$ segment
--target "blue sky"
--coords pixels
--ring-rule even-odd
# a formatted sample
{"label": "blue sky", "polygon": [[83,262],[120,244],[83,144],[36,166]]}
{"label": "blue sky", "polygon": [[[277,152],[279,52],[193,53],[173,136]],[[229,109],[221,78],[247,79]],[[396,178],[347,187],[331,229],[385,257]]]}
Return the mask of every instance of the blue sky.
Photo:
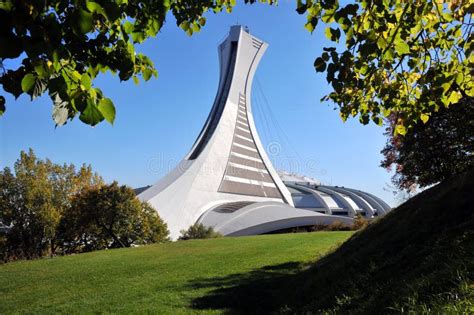
{"label": "blue sky", "polygon": [[[258,68],[256,78],[268,103],[264,103],[262,94],[254,83],[254,114],[260,135],[265,146],[277,144],[278,154],[270,155],[277,168],[284,168],[314,177],[328,184],[357,188],[376,194],[392,205],[396,203],[392,193],[387,190],[391,174],[378,166],[382,157],[380,152],[385,142],[384,129],[375,125],[362,126],[356,118],[343,123],[333,105],[320,102],[320,98],[330,91],[324,75],[314,71],[313,61],[329,43],[323,35],[324,28],[319,27],[312,35],[304,29],[305,18],[294,11],[295,3],[282,1],[277,8],[259,4],[251,6],[239,4],[231,14],[207,14],[207,23],[201,32],[189,37],[177,27],[171,15],[157,38],[149,40],[137,49],[152,58],[159,73],[158,78],[136,85],[131,82],[120,83],[119,78],[109,74],[103,75],[94,83],[114,100],[118,115],[113,126],[105,122],[93,128],[76,120],[56,129],[51,118],[52,105],[46,96],[31,102],[28,97],[22,96],[16,101],[7,95],[7,111],[0,119],[0,167],[12,166],[22,150],[33,148],[38,156],[60,163],[89,164],[108,181],[117,180],[121,183],[136,187],[154,183],[182,158],[192,146],[212,106],[218,82],[217,46],[226,36],[231,25],[238,23],[249,27],[251,33],[270,44]],[[271,119],[270,110],[275,119]],[[276,120],[280,128],[275,127]]]}

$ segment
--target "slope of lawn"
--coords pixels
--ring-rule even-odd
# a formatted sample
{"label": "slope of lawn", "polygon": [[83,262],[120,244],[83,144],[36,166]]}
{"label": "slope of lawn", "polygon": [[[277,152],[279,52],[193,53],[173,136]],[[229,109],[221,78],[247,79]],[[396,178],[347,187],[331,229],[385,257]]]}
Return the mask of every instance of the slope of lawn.
{"label": "slope of lawn", "polygon": [[320,260],[310,270],[300,275],[306,279],[298,282],[301,295],[293,297],[292,302],[296,303],[294,310],[301,312],[319,310],[333,311],[340,313],[378,314],[392,312],[459,314],[474,314],[474,170],[463,174],[429,189],[412,198],[366,229],[356,234],[333,253]]}
{"label": "slope of lawn", "polygon": [[175,314],[180,313],[219,313],[231,309],[224,306],[203,308],[195,302],[217,290],[229,288],[250,275],[255,279],[277,279],[282,275],[287,276],[300,271],[304,264],[315,260],[329,250],[334,249],[350,236],[353,232],[317,232],[315,233],[268,235],[249,237],[186,241],[135,248],[105,251],[33,261],[23,261],[0,265],[0,314],[13,312],[30,313],[60,312],[64,313],[119,312],[146,312]]}
{"label": "slope of lawn", "polygon": [[244,277],[238,276],[221,280],[222,285],[231,282],[232,286],[223,287],[195,300],[193,305],[197,309],[231,309],[240,313],[253,312],[267,313],[271,312],[296,314],[397,314],[401,313],[418,314],[474,314],[474,170],[431,188],[414,197],[365,229],[356,233],[336,250],[314,263],[311,267],[294,274],[281,274],[277,276],[262,276],[265,270],[253,271]]}
{"label": "slope of lawn", "polygon": [[404,313],[474,314],[474,170],[452,180],[442,183],[423,192],[351,237],[352,232],[327,232],[269,235],[180,242],[130,249],[106,251],[35,261],[26,261],[0,265],[0,313],[24,312],[33,313],[57,312],[70,313],[98,312],[179,314],[184,313],[228,313],[371,314]]}

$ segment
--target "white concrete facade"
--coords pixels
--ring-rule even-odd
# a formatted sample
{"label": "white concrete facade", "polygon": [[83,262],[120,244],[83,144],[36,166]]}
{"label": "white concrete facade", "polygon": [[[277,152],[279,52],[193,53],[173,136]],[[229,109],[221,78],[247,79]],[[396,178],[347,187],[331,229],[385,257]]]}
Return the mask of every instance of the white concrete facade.
{"label": "white concrete facade", "polygon": [[369,219],[390,211],[390,207],[377,197],[357,190],[340,187],[322,186],[319,181],[306,177],[282,172],[278,174],[273,167],[260,141],[252,115],[251,90],[254,74],[268,44],[250,35],[246,29],[240,26],[232,26],[229,35],[219,47],[220,77],[217,94],[210,114],[201,132],[191,150],[175,169],[154,185],[139,194],[139,199],[150,203],[168,225],[172,239],[177,239],[181,231],[198,222],[211,227],[224,235],[236,236],[258,234],[339,221],[345,224],[351,224],[353,217],[359,214]]}
{"label": "white concrete facade", "polygon": [[205,211],[217,205],[228,202],[243,201],[261,202],[270,201],[293,205],[291,195],[272,166],[258,137],[251,110],[251,89],[254,75],[259,62],[267,47],[267,44],[251,35],[242,26],[232,26],[229,35],[219,47],[220,71],[219,87],[213,107],[204,127],[190,152],[174,170],[153,186],[139,194],[138,198],[151,204],[168,225],[172,239],[176,239],[180,232],[196,222]]}

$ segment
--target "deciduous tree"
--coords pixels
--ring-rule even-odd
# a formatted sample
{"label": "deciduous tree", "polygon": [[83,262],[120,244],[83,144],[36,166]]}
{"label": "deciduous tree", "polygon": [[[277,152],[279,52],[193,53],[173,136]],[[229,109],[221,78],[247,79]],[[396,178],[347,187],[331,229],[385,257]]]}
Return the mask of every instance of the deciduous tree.
{"label": "deciduous tree", "polygon": [[327,81],[332,87],[333,91],[322,99],[338,104],[343,121],[352,116],[357,116],[364,125],[371,120],[382,126],[383,119],[396,112],[397,119],[393,133],[403,135],[419,121],[427,122],[435,112],[459,102],[462,97],[474,96],[473,70],[474,66],[472,21],[473,3],[468,0],[438,0],[416,1],[384,0],[359,0],[347,5],[341,5],[335,0],[315,1],[309,0],[304,3],[298,0],[298,12],[307,14],[307,29],[313,31],[320,20],[326,24],[325,35],[334,42],[344,41],[344,48],[334,47],[325,47],[322,55],[315,60],[316,72],[326,72]]}
{"label": "deciduous tree", "polygon": [[474,166],[474,103],[473,98],[464,98],[460,103],[452,105],[450,109],[441,107],[439,111],[432,114],[431,118],[427,123],[419,122],[414,125],[412,132],[404,136],[394,135],[393,130],[396,126],[397,118],[395,114],[391,117],[386,134],[388,138],[386,146],[382,151],[384,158],[381,165],[387,168],[395,167],[395,174],[392,179],[393,183],[403,190],[411,191],[418,187],[426,187],[466,171]]}
{"label": "deciduous tree", "polygon": [[[325,23],[325,35],[337,44],[341,39],[346,47],[336,45],[324,48],[323,54],[314,61],[315,71],[324,72],[333,91],[323,98],[334,103],[339,107],[342,119],[357,115],[364,125],[372,121],[380,125],[394,112],[398,112],[395,133],[403,134],[420,120],[425,122],[442,107],[448,107],[466,96],[474,96],[473,72],[474,58],[472,54],[474,48],[471,16],[474,6],[470,0],[438,0],[416,1],[384,0],[358,0],[342,6],[337,0],[296,0],[297,13],[307,15],[306,29],[313,32],[319,22]],[[17,1],[9,0],[0,2],[0,60],[22,58],[21,65],[2,70],[0,83],[5,91],[17,97],[25,92],[33,98],[47,92],[54,103],[53,118],[59,126],[78,115],[83,122],[94,125],[105,119],[112,123],[115,117],[114,104],[93,83],[99,72],[118,73],[120,80],[146,80],[158,74],[149,57],[135,52],[135,45],[157,35],[165,21],[168,11],[173,14],[178,25],[190,35],[200,30],[206,21],[204,14],[210,12],[231,11],[236,0],[170,0],[149,2],[143,1],[106,0],[54,1]],[[5,110],[5,98],[0,95],[0,114]],[[275,0],[260,0],[274,5]],[[253,3],[257,0],[245,0],[245,3]]]}
{"label": "deciduous tree", "polygon": [[[225,8],[230,10],[235,1],[229,0],[212,0],[190,1],[179,0],[147,1],[124,0],[24,1],[7,0],[0,2],[0,61],[7,59],[22,59],[13,66],[5,68],[0,73],[0,83],[5,91],[17,97],[24,93],[28,94],[33,99],[47,92],[54,104],[53,117],[57,125],[61,125],[78,115],[84,123],[95,125],[105,119],[112,124],[115,117],[115,108],[111,99],[107,98],[100,89],[92,84],[100,72],[110,72],[118,74],[119,79],[125,81],[132,78],[137,84],[141,78],[145,81],[158,74],[152,62],[146,55],[135,52],[135,46],[150,37],[155,37],[164,23],[168,12],[172,12],[179,26],[189,34],[198,31],[205,23],[204,12],[211,10],[217,12]],[[0,115],[5,111],[5,98],[0,95]]]}
{"label": "deciduous tree", "polygon": [[14,174],[8,167],[0,172],[0,222],[9,227],[4,235],[5,240],[2,252],[4,258],[29,258],[40,257],[45,254],[55,254],[57,248],[56,231],[60,221],[70,204],[70,197],[85,187],[101,184],[102,180],[98,175],[92,172],[91,168],[84,165],[76,172],[74,165],[57,165],[48,160],[41,160],[37,158],[32,149],[27,153],[22,151],[14,166]]}
{"label": "deciduous tree", "polygon": [[85,189],[74,197],[71,205],[64,216],[59,229],[59,237],[66,253],[96,250],[110,248],[129,247],[133,245],[144,245],[168,240],[168,233],[167,226],[158,215],[156,211],[145,202],[141,202],[137,199],[133,190],[126,186],[119,186],[117,182],[107,185]]}

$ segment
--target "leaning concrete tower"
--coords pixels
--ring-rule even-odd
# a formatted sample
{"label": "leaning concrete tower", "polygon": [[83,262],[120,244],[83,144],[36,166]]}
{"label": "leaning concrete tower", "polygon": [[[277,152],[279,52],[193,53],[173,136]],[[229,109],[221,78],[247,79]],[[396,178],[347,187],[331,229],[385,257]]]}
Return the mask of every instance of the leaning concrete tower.
{"label": "leaning concrete tower", "polygon": [[251,91],[253,79],[258,64],[268,45],[250,34],[247,29],[241,26],[232,26],[229,35],[218,48],[220,64],[220,77],[217,94],[207,121],[189,153],[174,170],[157,183],[140,194],[139,198],[150,203],[167,223],[173,240],[179,235],[179,231],[195,223],[208,210],[222,204],[245,204],[268,201],[293,205],[291,194],[279,177],[268,158],[258,136],[251,110]]}

